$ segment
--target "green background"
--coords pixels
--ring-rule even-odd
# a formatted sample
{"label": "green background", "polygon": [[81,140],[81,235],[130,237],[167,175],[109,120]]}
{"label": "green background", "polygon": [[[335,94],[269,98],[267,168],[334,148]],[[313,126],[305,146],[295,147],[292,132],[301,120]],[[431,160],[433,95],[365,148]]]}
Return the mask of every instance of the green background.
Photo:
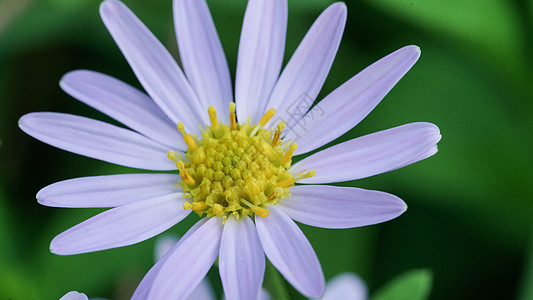
{"label": "green background", "polygon": [[[423,269],[432,274],[433,282],[429,299],[533,299],[533,55],[533,0],[363,0],[347,2],[348,20],[340,49],[321,93],[320,99],[368,65],[402,46],[416,44],[423,50],[420,60],[368,117],[338,140],[344,140],[410,122],[427,121],[439,125],[443,137],[436,155],[426,160],[393,172],[342,184],[386,191],[402,197],[409,206],[407,213],[390,222],[363,228],[331,230],[301,226],[317,252],[327,279],[343,271],[355,271],[366,281],[372,294],[396,276],[412,269]],[[0,299],[56,299],[70,290],[80,290],[91,296],[127,299],[153,262],[154,239],[123,248],[73,256],[57,256],[49,252],[49,243],[55,235],[102,210],[49,208],[38,205],[34,196],[40,188],[57,181],[81,176],[137,172],[56,149],[34,140],[17,128],[19,116],[34,111],[59,111],[88,116],[107,121],[111,120],[60,91],[58,82],[62,75],[73,69],[90,69],[109,74],[136,86],[140,85],[99,18],[99,1],[79,0],[2,0],[0,6]],[[210,0],[209,4],[233,75],[235,68],[241,24],[246,2],[234,0]],[[170,0],[125,0],[127,4],[168,48],[178,58],[173,27]],[[290,0],[286,55],[288,59],[314,20],[332,1]],[[196,219],[190,217],[169,231],[182,235]],[[222,291],[216,270],[208,274],[218,294]],[[287,285],[291,297],[298,299],[300,295]]]}

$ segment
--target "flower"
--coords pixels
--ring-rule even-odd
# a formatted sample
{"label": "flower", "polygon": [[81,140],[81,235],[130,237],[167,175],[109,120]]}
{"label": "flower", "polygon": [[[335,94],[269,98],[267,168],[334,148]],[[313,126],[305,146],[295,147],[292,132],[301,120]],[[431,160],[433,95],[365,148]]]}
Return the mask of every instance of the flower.
{"label": "flower", "polygon": [[323,300],[333,300],[337,299],[354,300],[368,300],[368,291],[366,285],[360,277],[353,273],[349,272],[345,272],[337,275],[329,280],[327,283],[324,294],[320,299]]}
{"label": "flower", "polygon": [[59,299],[60,300],[89,300],[89,298],[83,293],[82,293],[75,291],[70,291]]}
{"label": "flower", "polygon": [[323,228],[348,228],[381,223],[405,212],[406,204],[396,196],[384,192],[319,184],[355,180],[400,168],[435,154],[440,136],[439,129],[431,123],[412,123],[371,134],[338,144],[304,158],[293,165],[292,158],[323,146],[345,133],[365,117],[412,66],[421,54],[417,46],[408,46],[393,52],[356,75],[331,93],[312,109],[308,109],[322,87],[338,48],[346,19],[346,6],[342,3],[333,3],[318,17],[281,73],[287,20],[286,0],[266,1],[250,0],[245,13],[239,48],[234,97],[227,63],[206,3],[198,0],[175,0],[173,4],[176,32],[184,73],[164,47],[136,16],[119,0],[106,0],[99,7],[102,19],[149,96],[114,78],[93,71],[81,70],[70,72],[61,79],[60,86],[70,95],[124,124],[128,129],[75,115],[45,112],[27,114],[20,119],[19,126],[23,131],[37,139],[61,149],[123,166],[149,170],[167,171],[179,169],[179,175],[160,173],[108,175],[73,179],[52,184],[38,192],[37,199],[42,205],[60,207],[113,207],[55,236],[50,247],[54,254],[69,255],[125,246],[145,240],[170,228],[193,211],[202,217],[146,275],[133,295],[134,299],[185,298],[203,278],[217,257],[224,291],[227,299],[253,299],[260,292],[265,266],[265,255],[295,289],[309,297],[318,297],[324,292],[324,278],[319,261],[311,245],[294,221]]}

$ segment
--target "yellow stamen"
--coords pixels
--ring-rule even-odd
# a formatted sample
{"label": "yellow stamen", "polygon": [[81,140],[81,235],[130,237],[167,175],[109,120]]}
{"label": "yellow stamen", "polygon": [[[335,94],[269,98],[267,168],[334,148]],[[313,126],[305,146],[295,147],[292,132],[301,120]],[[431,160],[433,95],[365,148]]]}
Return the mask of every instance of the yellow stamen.
{"label": "yellow stamen", "polygon": [[295,181],[294,178],[289,178],[284,180],[283,180],[276,183],[277,186],[280,187],[288,187],[293,185]]}
{"label": "yellow stamen", "polygon": [[262,208],[258,206],[254,206],[252,210],[257,215],[264,218],[268,216],[271,213],[266,209]]}
{"label": "yellow stamen", "polygon": [[280,121],[277,126],[277,128],[274,135],[272,142],[272,146],[276,146],[279,141],[282,130],[285,128],[285,123],[284,121]]}
{"label": "yellow stamen", "polygon": [[189,175],[185,168],[185,166],[182,161],[178,161],[176,164],[180,172],[179,174],[184,181],[188,184],[190,185],[194,185],[195,184],[195,180]]}
{"label": "yellow stamen", "polygon": [[247,206],[251,208],[254,206],[254,205],[242,198],[239,200]]}
{"label": "yellow stamen", "polygon": [[292,159],[293,153],[296,149],[297,147],[298,146],[294,143],[290,145],[289,149],[287,149],[287,150],[283,156],[281,160],[281,164],[284,165],[288,163]]}
{"label": "yellow stamen", "polygon": [[262,127],[273,117],[276,112],[277,111],[273,108],[271,108],[265,113],[261,119],[258,124]]}
{"label": "yellow stamen", "polygon": [[205,202],[201,201],[202,202],[193,202],[191,205],[191,209],[196,212],[204,210],[207,206]]}
{"label": "yellow stamen", "polygon": [[[291,141],[284,141],[282,134],[286,123],[282,121],[273,122],[276,110],[270,109],[263,115],[260,121],[254,124],[249,116],[247,122],[237,123],[236,108],[235,103],[229,103],[229,123],[218,119],[215,107],[211,106],[207,109],[210,123],[200,126],[201,134],[187,134],[183,123],[179,123],[177,127],[188,147],[185,153],[169,151],[166,156],[174,162],[179,170],[179,185],[188,201],[183,204],[184,209],[188,209],[201,216],[221,218],[223,225],[229,217],[239,218],[256,215],[265,219],[270,214],[269,207],[290,196],[289,190],[298,180],[313,176],[316,172],[304,170],[295,174],[288,172],[297,146]],[[266,128],[266,127],[276,123],[276,128]]]}
{"label": "yellow stamen", "polygon": [[178,130],[183,134],[183,138],[187,145],[190,150],[193,151],[197,149],[197,147],[196,143],[191,135],[185,132],[184,125],[180,122],[177,127],[178,127]]}
{"label": "yellow stamen", "polygon": [[312,170],[308,172],[304,175],[304,178],[310,178],[315,176],[316,174],[316,170]]}
{"label": "yellow stamen", "polygon": [[215,129],[217,129],[219,125],[218,124],[217,116],[216,111],[214,107],[215,106],[209,106],[208,111],[209,116],[212,128]]}
{"label": "yellow stamen", "polygon": [[175,152],[171,151],[168,151],[167,154],[167,158],[177,163],[178,159],[178,158]]}
{"label": "yellow stamen", "polygon": [[235,109],[235,103],[233,102],[231,102],[229,107],[230,111],[230,126],[231,130],[237,130],[237,125]]}

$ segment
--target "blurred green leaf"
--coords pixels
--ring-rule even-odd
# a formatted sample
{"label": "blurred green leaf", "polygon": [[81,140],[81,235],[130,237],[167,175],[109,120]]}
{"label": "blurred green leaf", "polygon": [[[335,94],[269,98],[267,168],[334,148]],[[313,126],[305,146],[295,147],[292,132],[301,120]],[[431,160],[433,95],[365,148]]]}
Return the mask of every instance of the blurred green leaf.
{"label": "blurred green leaf", "polygon": [[58,41],[71,39],[82,38],[79,34],[79,31],[86,30],[95,24],[92,20],[98,17],[98,2],[86,1],[71,1],[73,5],[64,5],[67,1],[42,0],[40,1],[27,1],[27,7],[17,12],[17,16],[13,17],[9,23],[5,24],[0,36],[0,58],[8,57],[35,47],[39,47],[43,45],[50,45]]}
{"label": "blurred green leaf", "polygon": [[429,270],[421,269],[423,270],[413,270],[405,273],[393,279],[393,280],[383,287],[372,296],[370,300],[422,300],[427,299],[431,290],[433,276]]}
{"label": "blurred green leaf", "polygon": [[521,78],[527,70],[523,62],[525,56],[523,52],[524,42],[522,38],[521,23],[512,1],[491,0],[477,1],[451,0],[367,0],[368,3],[419,27],[436,38],[447,39],[453,48],[461,48],[468,51],[475,56],[483,58],[486,63],[495,65],[506,72],[507,78]]}
{"label": "blurred green leaf", "polygon": [[32,275],[35,274],[35,270],[28,271],[21,266],[3,262],[0,271],[0,294],[3,299],[44,299],[39,292],[39,285],[35,281]]}
{"label": "blurred green leaf", "polygon": [[8,200],[3,191],[0,186],[0,241],[4,241],[0,243],[0,266],[14,257],[14,248],[12,244],[8,241],[14,240],[13,231],[11,225],[13,224],[10,215],[10,209],[8,204]]}
{"label": "blurred green leaf", "polygon": [[519,300],[528,300],[533,299],[533,233],[531,238],[529,246],[526,260],[524,265],[520,288],[519,291],[519,296],[516,298]]}

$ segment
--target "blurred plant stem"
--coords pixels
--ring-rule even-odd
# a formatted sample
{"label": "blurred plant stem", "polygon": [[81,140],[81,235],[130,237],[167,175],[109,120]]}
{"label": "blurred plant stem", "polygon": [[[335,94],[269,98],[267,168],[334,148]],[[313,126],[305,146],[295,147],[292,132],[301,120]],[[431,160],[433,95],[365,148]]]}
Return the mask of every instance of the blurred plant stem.
{"label": "blurred plant stem", "polygon": [[12,21],[16,19],[16,17],[26,10],[35,0],[3,0],[0,4],[0,35],[2,35]]}
{"label": "blurred plant stem", "polygon": [[265,277],[265,289],[269,292],[272,299],[285,300],[290,300],[283,278],[282,277],[275,267],[267,260],[266,264]]}

